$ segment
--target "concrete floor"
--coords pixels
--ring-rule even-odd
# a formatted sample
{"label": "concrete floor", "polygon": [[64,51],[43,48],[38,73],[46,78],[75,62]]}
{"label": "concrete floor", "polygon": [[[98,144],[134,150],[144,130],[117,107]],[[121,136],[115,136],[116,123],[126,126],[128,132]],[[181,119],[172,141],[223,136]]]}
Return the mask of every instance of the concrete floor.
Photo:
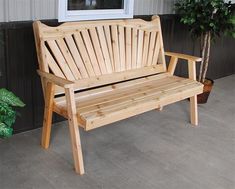
{"label": "concrete floor", "polygon": [[222,79],[216,80],[214,89],[207,104],[199,106],[199,113],[200,127],[193,128],[189,123],[188,101],[184,101],[164,108],[163,112],[153,111],[94,130],[90,132],[81,132],[84,159],[86,174],[83,176],[77,176],[73,170],[73,163],[70,145],[69,132],[65,122],[54,125],[52,132],[51,146],[48,151],[43,150],[39,145],[41,129],[36,130],[16,135],[9,139],[0,142],[0,189],[30,189],[28,188],[52,189],[146,189],[235,189],[235,84],[235,75],[233,75]]}

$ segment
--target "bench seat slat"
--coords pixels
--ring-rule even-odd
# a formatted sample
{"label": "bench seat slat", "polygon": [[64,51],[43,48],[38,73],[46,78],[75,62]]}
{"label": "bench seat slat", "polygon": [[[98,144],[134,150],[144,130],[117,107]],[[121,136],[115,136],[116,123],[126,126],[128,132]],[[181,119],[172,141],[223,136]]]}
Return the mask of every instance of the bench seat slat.
{"label": "bench seat slat", "polygon": [[[199,87],[198,84],[193,84],[195,85],[191,85],[192,89],[189,90],[188,85],[186,89],[182,88],[178,90],[174,90],[166,96],[167,95],[160,95],[161,97],[159,100],[158,97],[150,99],[145,99],[142,101],[133,102],[125,106],[120,107],[117,111],[117,109],[111,112],[110,113],[110,109],[108,114],[104,116],[104,113],[101,112],[98,117],[92,118],[86,118],[86,124],[85,129],[88,130],[94,129],[108,124],[117,121],[146,112],[157,108],[161,108],[163,106],[182,100],[190,97],[195,94],[200,94],[203,87]],[[182,93],[181,90],[185,90]]]}
{"label": "bench seat slat", "polygon": [[[87,130],[93,129],[109,123],[113,122],[113,116],[116,116],[118,120],[124,119],[133,115],[137,115],[137,114],[157,108],[157,106],[164,104],[168,104],[173,102],[187,98],[194,94],[200,93],[202,89],[202,85],[195,81],[188,79],[178,77],[174,76],[170,76],[166,74],[161,74],[156,76],[152,76],[147,79],[139,79],[132,81],[125,82],[111,86],[103,87],[85,92],[82,92],[75,95],[76,105],[79,118],[86,124],[82,126]],[[61,98],[55,99],[55,106],[60,109],[66,112],[66,105],[64,97],[59,97]],[[145,107],[142,109],[141,107]]]}
{"label": "bench seat slat", "polygon": [[[77,104],[78,110],[80,114],[85,114],[101,110],[105,110],[109,108],[110,107],[124,104],[128,102],[130,102],[134,99],[136,99],[147,98],[160,92],[165,91],[169,88],[173,89],[175,86],[176,88],[180,85],[182,85],[182,83],[176,83],[181,81],[179,80],[175,81],[171,79],[167,78],[159,82],[151,82],[147,83],[143,86],[139,86],[139,85],[132,87],[128,88],[128,91],[124,90],[122,90],[114,91],[114,93],[108,94],[101,98],[87,101],[79,102],[78,100]],[[186,81],[185,84],[189,84]]]}

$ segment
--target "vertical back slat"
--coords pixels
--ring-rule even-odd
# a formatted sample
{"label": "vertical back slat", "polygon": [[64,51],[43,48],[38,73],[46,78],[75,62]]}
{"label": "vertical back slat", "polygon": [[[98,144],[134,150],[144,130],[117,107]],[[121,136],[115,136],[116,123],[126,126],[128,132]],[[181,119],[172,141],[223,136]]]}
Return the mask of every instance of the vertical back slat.
{"label": "vertical back slat", "polygon": [[97,33],[95,28],[91,28],[89,31],[91,36],[92,42],[94,46],[94,51],[95,49],[96,56],[98,60],[101,71],[102,74],[106,74],[108,73],[107,71],[105,62],[103,56],[101,49],[101,47]]}
{"label": "vertical back slat", "polygon": [[54,74],[59,77],[64,78],[65,78],[65,77],[61,70],[52,56],[47,48],[45,46],[45,51],[46,55],[45,57],[48,65],[53,74]]}
{"label": "vertical back slat", "polygon": [[100,41],[101,47],[103,54],[106,66],[107,71],[108,73],[112,73],[113,69],[112,71],[112,65],[111,60],[110,58],[108,49],[106,39],[104,33],[104,31],[103,26],[98,26],[97,28],[98,34]]}
{"label": "vertical back slat", "polygon": [[137,66],[137,55],[138,39],[138,30],[135,28],[133,28],[132,35],[132,69],[135,69]]}
{"label": "vertical back slat", "polygon": [[76,45],[72,36],[71,35],[67,35],[65,38],[65,40],[67,44],[73,58],[81,74],[82,78],[88,78],[88,74],[83,62],[83,61],[79,53]]}
{"label": "vertical back slat", "polygon": [[78,48],[82,58],[87,71],[90,77],[92,77],[100,74],[98,73],[100,72],[96,73],[95,72],[89,58],[89,56],[86,49],[85,45],[81,37],[80,33],[76,33],[75,35],[74,33],[74,36],[77,47]]}
{"label": "vertical back slat", "polygon": [[72,72],[74,77],[76,78],[74,79],[80,79],[81,77],[81,75],[71,55],[63,39],[60,39],[56,40],[57,44],[59,47],[66,61],[70,68],[71,72]]}
{"label": "vertical back slat", "polygon": [[160,55],[159,60],[160,62],[163,66],[165,71],[167,70],[166,65],[165,55],[164,50],[163,39],[161,25],[160,19],[158,16],[158,19],[155,19],[157,23],[159,30],[158,34],[159,33],[160,48],[160,52],[159,52],[160,54],[159,57]]}
{"label": "vertical back slat", "polygon": [[109,52],[110,57],[112,65],[112,69],[114,70],[114,59],[113,55],[112,42],[110,27],[109,25],[105,25],[104,28],[106,38]]}
{"label": "vertical back slat", "polygon": [[53,40],[49,40],[51,41],[47,41],[48,44],[58,64],[65,76],[68,80],[75,80],[75,78],[72,73],[63,56],[58,46],[57,47],[57,43]]}
{"label": "vertical back slat", "polygon": [[144,32],[143,30],[139,30],[138,38],[138,42],[137,55],[137,68],[140,68],[142,64],[143,50],[143,44],[144,36]]}
{"label": "vertical back slat", "polygon": [[154,52],[156,41],[157,32],[153,31],[155,32],[151,32],[150,36],[150,40],[149,51],[147,59],[147,66],[151,66],[152,64]]}
{"label": "vertical back slat", "polygon": [[153,58],[152,65],[156,65],[158,61],[159,54],[160,48],[160,44],[159,35],[158,33],[156,40],[155,49],[154,50],[154,54]]}
{"label": "vertical back slat", "polygon": [[122,26],[118,26],[118,30],[119,44],[120,60],[120,67],[121,71],[125,71],[126,70],[125,59],[125,40],[124,27]]}
{"label": "vertical back slat", "polygon": [[132,30],[130,27],[126,27],[126,69],[129,70],[132,68],[132,32],[131,34]]}
{"label": "vertical back slat", "polygon": [[90,60],[94,70],[95,70],[96,75],[101,75],[100,67],[97,60],[93,46],[88,32],[87,30],[82,30],[81,33],[86,47],[88,54],[90,58]]}
{"label": "vertical back slat", "polygon": [[143,67],[147,65],[148,54],[149,50],[150,35],[150,32],[146,31],[144,34],[144,45],[143,54],[142,65]]}
{"label": "vertical back slat", "polygon": [[120,70],[120,62],[119,47],[118,32],[117,27],[116,25],[112,25],[111,27],[112,39],[113,50],[114,58],[114,62],[115,68],[114,66],[115,72],[119,72]]}

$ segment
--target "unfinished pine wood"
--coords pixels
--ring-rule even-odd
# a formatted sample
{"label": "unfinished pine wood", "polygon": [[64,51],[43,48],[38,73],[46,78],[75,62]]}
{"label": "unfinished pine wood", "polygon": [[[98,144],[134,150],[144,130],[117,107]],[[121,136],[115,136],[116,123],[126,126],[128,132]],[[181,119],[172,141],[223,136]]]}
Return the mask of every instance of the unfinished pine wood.
{"label": "unfinished pine wood", "polygon": [[178,58],[176,57],[171,57],[170,62],[168,68],[168,72],[172,75],[174,75],[175,70],[178,60]]}
{"label": "unfinished pine wood", "polygon": [[165,55],[173,57],[176,57],[180,59],[188,60],[198,62],[200,62],[202,59],[199,57],[188,55],[177,53],[169,52],[165,52]]}
{"label": "unfinished pine wood", "polygon": [[[45,149],[49,147],[52,113],[54,112],[68,119],[75,171],[80,174],[84,174],[83,158],[79,131],[78,126],[82,127],[86,131],[90,130],[155,109],[161,110],[167,105],[190,97],[191,123],[197,126],[198,122],[197,95],[203,92],[203,85],[196,81],[196,62],[202,60],[196,57],[174,53],[165,53],[163,43],[160,19],[158,16],[154,16],[150,22],[144,21],[140,19],[89,21],[81,22],[65,23],[57,27],[50,27],[38,21],[34,22],[34,31],[39,64],[38,74],[40,75],[44,92],[45,108],[42,141],[42,145]],[[184,59],[188,60],[188,66],[189,78],[175,77],[174,72],[178,59]],[[168,69],[166,68],[165,55],[171,56],[170,63]]]}
{"label": "unfinished pine wood", "polygon": [[91,39],[92,39],[92,43],[94,47],[97,58],[99,63],[99,66],[101,70],[102,75],[103,74],[107,74],[108,73],[107,70],[106,66],[102,52],[98,36],[95,28],[92,28],[88,31],[90,31]]}
{"label": "unfinished pine wood", "polygon": [[[197,95],[194,95],[194,96],[190,98],[190,113],[191,123],[196,126],[198,125],[198,112],[197,99]],[[188,70],[189,78],[195,81],[196,81],[196,62],[191,60],[188,60]]]}
{"label": "unfinished pine wood", "polygon": [[126,63],[125,52],[125,37],[124,28],[123,26],[119,26],[118,29],[119,45],[120,62],[120,71],[125,71],[126,69],[126,65],[125,61]]}
{"label": "unfinished pine wood", "polygon": [[56,62],[46,47],[45,50],[46,55],[45,60],[46,60],[48,65],[52,72],[54,74],[59,77],[64,78],[65,78],[65,77],[60,68],[57,64]]}
{"label": "unfinished pine wood", "polygon": [[86,47],[87,52],[89,56],[90,61],[95,72],[97,76],[101,75],[100,67],[98,61],[97,61],[95,52],[93,48],[92,42],[90,38],[89,34],[87,30],[83,30],[82,32],[81,30],[81,35],[83,39],[84,43]]}
{"label": "unfinished pine wood", "polygon": [[154,53],[156,42],[156,40],[157,32],[151,32],[150,43],[149,48],[149,52],[147,58],[147,66],[148,66],[152,65]]}
{"label": "unfinished pine wood", "polygon": [[156,39],[156,43],[154,48],[153,59],[151,64],[154,65],[158,64],[158,62],[160,51],[160,35],[158,34]]}
{"label": "unfinished pine wood", "polygon": [[138,40],[137,57],[137,68],[140,68],[142,64],[143,50],[144,35],[144,31],[140,30],[139,29]]}
{"label": "unfinished pine wood", "polygon": [[49,147],[50,142],[51,126],[52,122],[53,106],[54,101],[55,85],[53,83],[49,82],[47,82],[46,93],[45,103],[44,112],[44,117],[43,124],[42,135],[41,144],[44,149],[48,149]]}
{"label": "unfinished pine wood", "polygon": [[120,60],[119,47],[118,32],[117,26],[111,26],[112,38],[113,49],[114,59],[114,68],[115,72],[117,72],[121,71],[120,64]]}
{"label": "unfinished pine wood", "polygon": [[[164,79],[169,77],[170,76],[169,73],[163,73],[161,74],[155,75],[143,77],[138,79],[127,81],[129,82],[121,82],[117,84],[114,84],[106,86],[100,88],[96,88],[92,90],[89,90],[78,93],[75,94],[75,98],[76,100],[79,99],[87,98],[90,96],[103,97],[105,92],[110,92],[115,93],[115,91],[116,89],[125,90],[130,87],[137,85],[139,85],[139,87],[141,87],[145,86],[147,82],[154,82],[159,79]],[[64,103],[65,105],[65,98],[64,96],[62,97],[58,97],[55,99],[57,103],[57,104]]]}
{"label": "unfinished pine wood", "polygon": [[104,28],[106,38],[108,47],[109,55],[111,60],[112,66],[112,70],[114,70],[114,59],[113,55],[112,42],[111,34],[111,30],[109,25],[105,25]]}
{"label": "unfinished pine wood", "polygon": [[138,68],[137,67],[137,55],[138,39],[138,30],[135,28],[133,28],[132,33],[132,69]]}
{"label": "unfinished pine wood", "polygon": [[60,50],[55,41],[49,41],[47,42],[56,60],[62,71],[68,80],[75,80],[75,79],[65,59],[64,58],[64,57]]}
{"label": "unfinished pine wood", "polygon": [[81,75],[75,63],[73,58],[72,57],[70,52],[69,51],[69,50],[66,45],[65,41],[63,39],[59,39],[55,41],[57,42],[57,44],[61,51],[71,71],[72,72],[75,79],[76,80],[81,79]]}
{"label": "unfinished pine wood", "polygon": [[158,63],[162,64],[165,70],[167,70],[166,67],[165,53],[164,53],[165,51],[164,50],[163,39],[161,26],[160,17],[158,16],[153,16],[152,18],[152,22],[156,24],[159,30],[158,31],[160,46],[160,50],[159,54]]}
{"label": "unfinished pine wood", "polygon": [[188,74],[190,79],[195,80],[196,80],[196,62],[194,61],[189,60],[188,63]]}
{"label": "unfinished pine wood", "polygon": [[126,65],[126,69],[129,70],[132,68],[132,29],[128,27],[126,29],[126,42],[125,46],[126,44],[125,50],[126,48],[126,59],[125,61]]}
{"label": "unfinished pine wood", "polygon": [[86,47],[84,43],[80,34],[81,33],[76,33],[75,35],[74,33],[74,37],[76,44],[76,45],[79,50],[81,56],[83,60],[84,66],[85,66],[88,73],[90,77],[98,75],[100,75],[100,72],[98,67],[93,67],[88,54],[87,51]]}
{"label": "unfinished pine wood", "polygon": [[66,88],[70,87],[75,84],[73,81],[70,81],[66,79],[59,77],[58,77],[53,74],[48,73],[40,70],[37,70],[37,72],[40,76],[40,77],[44,78],[46,82],[50,82],[55,84],[56,85],[61,87]]}
{"label": "unfinished pine wood", "polygon": [[146,31],[144,34],[144,45],[143,49],[144,47],[143,52],[143,56],[142,65],[143,67],[147,65],[149,63],[147,63],[149,48],[150,36],[150,32]]}
{"label": "unfinished pine wood", "polygon": [[75,170],[78,174],[83,175],[84,173],[84,168],[82,150],[80,136],[79,130],[78,128],[78,124],[76,110],[74,95],[74,92],[72,88],[66,88],[65,90],[65,94],[66,98],[68,115],[69,128],[70,132],[72,149],[74,159],[75,169]]}
{"label": "unfinished pine wood", "polygon": [[[102,119],[107,117],[103,117],[106,113],[110,114],[120,108],[120,114],[122,114],[122,110],[123,106],[127,107],[131,106],[135,102],[140,102],[145,99],[157,98],[157,103],[165,94],[164,101],[168,99],[172,102],[175,98],[171,99],[171,95],[178,93],[179,95],[178,99],[180,98],[185,99],[191,96],[184,95],[184,91],[189,91],[187,94],[195,93],[195,89],[198,93],[202,89],[202,85],[194,81],[176,77],[170,77],[164,74],[163,77],[155,78],[155,80],[151,79],[146,79],[142,80],[143,84],[137,82],[132,81],[130,85],[128,83],[118,84],[110,88],[106,87],[103,92],[95,90],[102,90],[100,89],[95,89],[94,92],[90,91],[90,95],[79,94],[75,97],[79,116],[83,117],[87,124],[88,122],[88,116],[91,121],[94,117],[95,120],[97,116]],[[58,102],[56,99],[56,104],[62,108],[65,104],[65,100],[61,99]],[[154,103],[150,105],[154,109],[158,108],[154,104]],[[160,102],[159,107],[165,106]],[[88,130],[90,129],[83,126]],[[169,96],[167,95],[169,90]]]}
{"label": "unfinished pine wood", "polygon": [[67,44],[73,58],[77,66],[77,67],[81,74],[82,78],[88,78],[89,76],[88,72],[87,71],[83,61],[79,53],[78,48],[77,48],[74,40],[72,36],[70,35],[66,36],[65,35],[65,40]]}
{"label": "unfinished pine wood", "polygon": [[198,124],[198,112],[197,99],[197,95],[196,95],[192,97],[190,97],[190,116],[191,124],[195,125],[196,127]]}
{"label": "unfinished pine wood", "polygon": [[106,66],[107,70],[108,73],[112,73],[112,66],[111,59],[109,53],[107,44],[104,32],[104,28],[100,26],[98,27],[97,28],[97,29],[100,41],[101,47],[103,53]]}
{"label": "unfinished pine wood", "polygon": [[125,71],[121,72],[117,72],[110,74],[103,75],[99,77],[92,77],[88,79],[83,79],[76,81],[75,82],[75,88],[79,89],[83,89],[100,86],[113,83],[120,82],[128,80],[146,76],[158,73],[163,73],[164,71],[164,69],[162,65],[154,65],[156,66],[143,67],[145,68],[132,69],[127,72]]}

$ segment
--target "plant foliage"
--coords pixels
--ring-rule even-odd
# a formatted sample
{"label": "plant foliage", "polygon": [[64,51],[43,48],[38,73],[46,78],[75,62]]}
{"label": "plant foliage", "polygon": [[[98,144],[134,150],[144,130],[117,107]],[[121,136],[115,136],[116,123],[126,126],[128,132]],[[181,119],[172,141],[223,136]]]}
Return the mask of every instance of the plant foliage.
{"label": "plant foliage", "polygon": [[192,34],[196,37],[200,37],[210,31],[212,39],[216,36],[219,36],[226,32],[230,32],[235,38],[235,19],[233,13],[231,0],[227,3],[222,0],[178,0],[176,4],[175,3],[176,10],[181,16],[181,22],[189,26]]}
{"label": "plant foliage", "polygon": [[232,4],[230,0],[227,4],[224,0],[178,0],[176,4],[175,3],[176,12],[182,16],[180,21],[189,27],[193,37],[200,38],[201,46],[200,50],[202,58],[198,80],[203,83],[205,82],[206,74],[208,69],[210,54],[211,45],[211,41],[215,39],[216,36],[220,37],[221,34],[229,34],[235,38],[235,16],[233,15]]}
{"label": "plant foliage", "polygon": [[14,123],[16,119],[17,114],[14,108],[17,107],[24,107],[25,105],[20,99],[11,92],[3,88],[1,89],[0,90],[0,138],[6,138],[11,136],[13,131],[12,126]]}

